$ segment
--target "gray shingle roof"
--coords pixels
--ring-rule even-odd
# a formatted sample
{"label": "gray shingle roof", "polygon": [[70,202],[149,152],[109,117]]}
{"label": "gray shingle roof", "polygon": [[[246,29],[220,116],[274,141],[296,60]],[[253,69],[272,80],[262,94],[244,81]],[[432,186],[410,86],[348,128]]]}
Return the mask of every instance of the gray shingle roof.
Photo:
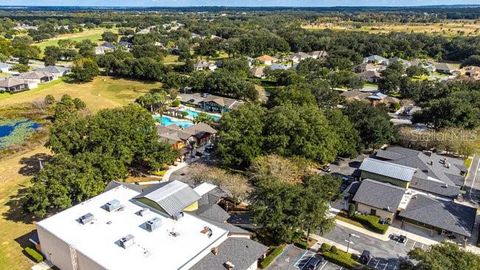
{"label": "gray shingle roof", "polygon": [[56,66],[46,66],[42,68],[35,69],[35,71],[42,72],[46,72],[56,74],[63,74],[69,71],[69,69],[64,67]]}
{"label": "gray shingle roof", "polygon": [[453,185],[446,185],[442,182],[438,181],[414,177],[410,183],[409,187],[413,189],[415,189],[428,192],[446,197],[453,198],[457,197],[460,192],[460,187]]}
{"label": "gray shingle roof", "polygon": [[[396,146],[392,146],[384,150],[378,150],[375,157],[397,164],[410,167],[417,169],[414,175],[414,179],[422,179],[420,185],[423,189],[419,188],[419,189],[444,196],[451,196],[452,189],[445,193],[445,189],[438,189],[437,186],[445,185],[448,186],[463,186],[464,182],[464,176],[462,175],[462,171],[467,171],[463,164],[463,160],[456,158],[443,156],[435,153],[428,154],[415,150]],[[451,165],[447,168],[440,161],[445,158],[447,158],[447,162]],[[442,184],[428,183],[432,181],[441,183]],[[432,186],[432,189],[424,189]]]}
{"label": "gray shingle roof", "polygon": [[191,187],[184,183],[175,180],[165,185],[152,190],[148,190],[137,196],[136,199],[147,199],[152,202],[156,204],[163,210],[168,214],[172,216],[179,212],[180,212],[188,206],[197,201],[201,198]]}
{"label": "gray shingle roof", "polygon": [[23,85],[27,84],[24,80],[15,78],[13,77],[9,77],[2,80],[0,80],[0,88],[4,88],[13,87],[19,85]]}
{"label": "gray shingle roof", "polygon": [[384,183],[368,179],[364,179],[360,185],[353,199],[356,203],[357,202],[393,213],[396,212],[406,190],[407,189],[402,188],[386,183]]}
{"label": "gray shingle roof", "polygon": [[412,178],[416,170],[415,168],[410,167],[397,164],[389,162],[382,161],[377,159],[370,158],[366,158],[362,163],[359,169],[362,171],[364,171],[397,179],[409,182]]}
{"label": "gray shingle roof", "polygon": [[474,208],[459,204],[452,201],[447,201],[431,198],[424,195],[417,194],[410,201],[406,209],[400,212],[399,216],[452,232],[465,236],[470,237],[474,226],[476,214],[476,209]]}
{"label": "gray shingle roof", "polygon": [[253,240],[242,238],[234,238],[230,237],[218,246],[218,253],[216,256],[211,252],[203,258],[190,269],[195,270],[225,270],[226,268],[224,264],[228,261],[233,264],[235,270],[246,270],[262,256],[268,249],[267,247]]}
{"label": "gray shingle roof", "polygon": [[212,204],[214,205],[208,205],[210,206],[205,205],[201,207],[197,210],[197,215],[212,220],[220,222],[224,222],[230,218],[230,215],[223,209],[218,205],[216,204]]}

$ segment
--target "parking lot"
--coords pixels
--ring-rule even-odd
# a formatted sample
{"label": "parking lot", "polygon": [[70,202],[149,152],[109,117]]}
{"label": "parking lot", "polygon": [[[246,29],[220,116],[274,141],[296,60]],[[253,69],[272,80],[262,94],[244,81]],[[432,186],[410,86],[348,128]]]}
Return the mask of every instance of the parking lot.
{"label": "parking lot", "polygon": [[[307,266],[309,261],[316,255],[314,252],[308,251],[307,250],[293,266],[297,269],[303,270],[307,270],[306,267]],[[318,270],[338,270],[343,269],[343,268],[339,266],[325,260],[324,260],[319,267]]]}
{"label": "parking lot", "polygon": [[[274,261],[268,269],[281,270],[305,270],[306,266],[311,259],[316,254],[313,252],[304,250],[296,247],[292,245],[288,245],[285,249],[283,253]],[[339,270],[344,268],[324,260],[318,269],[325,270]]]}
{"label": "parking lot", "polygon": [[382,258],[371,258],[367,264],[370,267],[377,270],[398,270],[400,262],[398,258],[392,258],[388,259]]}
{"label": "parking lot", "polygon": [[414,248],[421,248],[427,250],[429,246],[411,239],[407,239],[404,244],[391,240],[387,241],[383,241],[373,237],[359,233],[355,231],[337,224],[334,230],[323,236],[326,238],[337,243],[343,243],[350,233],[356,234],[360,238],[352,238],[351,240],[353,243],[350,248],[360,253],[364,250],[369,250],[372,257],[368,263],[368,266],[374,269],[381,270],[399,270],[400,259],[407,257],[407,253]]}

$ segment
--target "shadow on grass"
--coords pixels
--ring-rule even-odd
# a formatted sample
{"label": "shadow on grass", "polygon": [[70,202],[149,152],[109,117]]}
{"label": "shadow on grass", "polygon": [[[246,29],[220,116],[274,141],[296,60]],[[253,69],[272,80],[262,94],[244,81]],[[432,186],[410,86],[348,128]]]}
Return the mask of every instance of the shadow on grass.
{"label": "shadow on grass", "polygon": [[13,195],[8,198],[8,203],[4,204],[10,208],[3,214],[3,218],[7,220],[25,224],[31,224],[35,221],[39,220],[24,210],[23,206],[25,199],[25,195],[27,191],[27,186],[23,185],[22,184],[16,195]]}
{"label": "shadow on grass", "polygon": [[19,170],[19,173],[24,176],[32,176],[38,173],[40,170],[41,163],[43,164],[51,158],[53,156],[44,153],[40,153],[29,157],[22,158],[19,163],[23,165]]}

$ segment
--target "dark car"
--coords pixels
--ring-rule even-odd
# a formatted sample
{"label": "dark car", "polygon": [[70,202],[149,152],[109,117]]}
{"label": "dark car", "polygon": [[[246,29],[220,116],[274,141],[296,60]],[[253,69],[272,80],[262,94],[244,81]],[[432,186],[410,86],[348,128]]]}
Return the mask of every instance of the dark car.
{"label": "dark car", "polygon": [[371,258],[370,251],[366,250],[364,250],[361,255],[359,259],[360,263],[365,264],[367,264],[369,262]]}
{"label": "dark car", "polygon": [[304,270],[315,270],[319,269],[320,266],[323,261],[323,258],[318,256],[315,256],[310,259],[307,264],[304,268]]}
{"label": "dark car", "polygon": [[390,239],[400,243],[405,243],[407,239],[408,238],[404,235],[391,234],[390,237]]}

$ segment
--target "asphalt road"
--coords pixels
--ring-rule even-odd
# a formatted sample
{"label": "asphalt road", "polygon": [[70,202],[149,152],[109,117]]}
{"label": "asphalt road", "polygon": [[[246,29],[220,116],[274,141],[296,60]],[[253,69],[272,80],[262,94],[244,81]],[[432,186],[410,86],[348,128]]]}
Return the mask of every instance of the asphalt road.
{"label": "asphalt road", "polygon": [[364,250],[369,250],[372,257],[381,258],[386,260],[395,259],[406,257],[408,252],[415,247],[426,248],[426,246],[409,239],[404,244],[391,240],[387,241],[383,241],[373,237],[359,233],[355,231],[337,224],[333,230],[323,236],[323,237],[340,244],[345,245],[345,241],[350,233],[356,234],[360,238],[353,237],[350,239],[354,244],[349,245],[351,248],[360,252],[360,253]]}
{"label": "asphalt road", "polygon": [[471,166],[469,170],[468,176],[465,181],[465,185],[467,188],[467,199],[479,205],[480,201],[480,171],[479,173],[480,165],[480,156],[475,155],[473,159]]}

